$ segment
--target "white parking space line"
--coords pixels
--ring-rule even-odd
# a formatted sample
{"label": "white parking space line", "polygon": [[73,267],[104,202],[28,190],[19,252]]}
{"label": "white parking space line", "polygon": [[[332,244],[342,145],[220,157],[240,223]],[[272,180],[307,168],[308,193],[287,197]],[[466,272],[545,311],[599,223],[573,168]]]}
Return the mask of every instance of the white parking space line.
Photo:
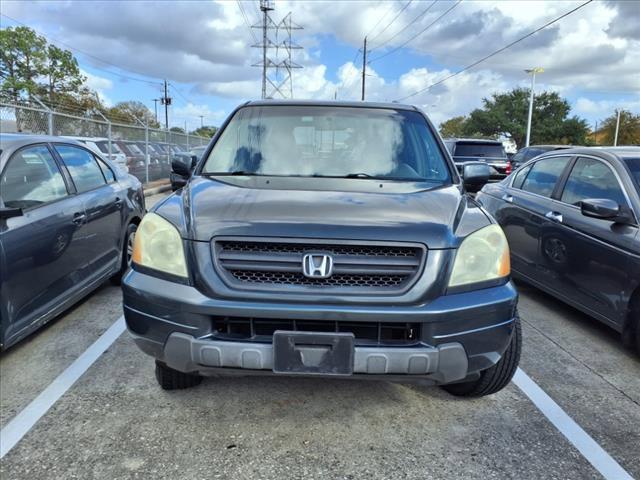
{"label": "white parking space line", "polygon": [[[23,410],[14,417],[0,432],[0,459],[4,457],[75,383],[118,338],[125,330],[124,316],[122,316]],[[633,478],[548,395],[523,371],[519,367],[512,381],[585,458],[608,480],[633,480]]]}
{"label": "white parking space line", "polygon": [[115,341],[125,330],[124,316],[122,316],[68,367],[43,391],[7,424],[0,432],[0,459],[4,457],[29,431],[38,421],[73,385],[88,369]]}
{"label": "white parking space line", "polygon": [[541,388],[519,367],[512,380],[515,384],[534,404],[547,418],[591,464],[606,480],[633,480],[632,476],[627,472],[590,436]]}

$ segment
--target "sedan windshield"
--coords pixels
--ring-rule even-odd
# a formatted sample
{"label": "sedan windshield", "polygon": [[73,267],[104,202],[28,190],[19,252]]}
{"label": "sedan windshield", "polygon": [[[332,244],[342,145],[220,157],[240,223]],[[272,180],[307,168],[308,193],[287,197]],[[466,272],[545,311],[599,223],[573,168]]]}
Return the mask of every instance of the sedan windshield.
{"label": "sedan windshield", "polygon": [[371,178],[436,182],[442,184],[450,182],[450,173],[439,146],[424,117],[419,112],[388,109],[312,106],[246,106],[239,110],[224,130],[209,156],[202,170],[203,174],[234,174],[317,177],[347,177],[356,179]]}
{"label": "sedan windshield", "polygon": [[640,158],[624,158],[627,164],[636,183],[636,186],[640,192]]}

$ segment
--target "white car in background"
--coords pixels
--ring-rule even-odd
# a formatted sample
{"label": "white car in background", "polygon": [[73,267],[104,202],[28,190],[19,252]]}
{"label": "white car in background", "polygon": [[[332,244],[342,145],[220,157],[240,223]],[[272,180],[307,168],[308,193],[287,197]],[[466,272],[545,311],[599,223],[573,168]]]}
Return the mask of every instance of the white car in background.
{"label": "white car in background", "polygon": [[81,142],[94,152],[107,158],[125,173],[129,172],[126,155],[121,150],[119,146],[115,142],[111,141],[111,153],[109,153],[109,142],[108,138],[100,137],[90,137],[68,136],[63,137],[75,140]]}

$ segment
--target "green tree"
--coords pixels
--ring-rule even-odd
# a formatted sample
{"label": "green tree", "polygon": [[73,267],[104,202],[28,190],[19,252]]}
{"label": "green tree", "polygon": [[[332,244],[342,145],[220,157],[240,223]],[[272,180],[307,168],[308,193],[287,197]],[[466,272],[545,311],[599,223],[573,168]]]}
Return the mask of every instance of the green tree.
{"label": "green tree", "polygon": [[217,131],[217,127],[213,126],[203,126],[191,132],[192,136],[193,135],[210,138],[214,136]]}
{"label": "green tree", "polygon": [[11,96],[16,102],[22,92],[33,93],[38,89],[37,79],[42,75],[46,59],[46,39],[27,27],[18,26],[5,28],[0,30],[0,75],[2,79],[0,86],[0,93]]}
{"label": "green tree", "polygon": [[171,132],[184,134],[185,132],[185,130],[181,127],[172,127],[168,130]]}
{"label": "green tree", "polygon": [[463,116],[457,116],[440,123],[439,129],[441,136],[445,138],[454,137],[461,137],[465,135],[465,128],[467,120],[467,117]]}
{"label": "green tree", "polygon": [[[483,108],[472,111],[465,125],[466,132],[477,132],[484,136],[505,137],[513,139],[519,148],[523,147],[525,142],[530,90],[517,88],[509,92],[493,94],[491,99],[483,99]],[[552,143],[585,144],[588,132],[588,126],[586,121],[575,116],[568,118],[570,107],[568,102],[560,97],[557,92],[541,92],[535,96],[532,119],[531,138],[530,144]]]}
{"label": "green tree", "polygon": [[[636,145],[640,144],[640,115],[635,115],[631,112],[627,110],[620,110],[620,121],[617,145]],[[617,110],[614,114],[606,118],[602,123],[602,127],[598,132],[598,144],[613,145],[615,136],[615,132],[617,120]]]}
{"label": "green tree", "polygon": [[126,101],[124,102],[120,102],[107,110],[107,116],[116,122],[123,123],[127,123],[136,124],[136,118],[152,128],[160,128],[159,124],[155,119],[154,113],[141,102],[137,101]]}
{"label": "green tree", "polygon": [[53,105],[56,101],[58,96],[71,95],[77,95],[87,78],[81,74],[77,61],[69,50],[63,50],[49,43],[46,50],[46,61],[42,71],[42,76],[46,79],[44,84],[40,85],[41,98],[45,99]]}

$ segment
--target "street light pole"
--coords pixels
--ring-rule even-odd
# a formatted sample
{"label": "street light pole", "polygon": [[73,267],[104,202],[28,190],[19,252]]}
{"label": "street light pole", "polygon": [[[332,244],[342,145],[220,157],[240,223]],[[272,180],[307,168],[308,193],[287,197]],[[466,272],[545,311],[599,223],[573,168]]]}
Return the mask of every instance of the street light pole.
{"label": "street light pole", "polygon": [[621,109],[618,109],[617,113],[617,117],[615,133],[614,140],[614,146],[617,146],[619,130],[620,123]]}
{"label": "street light pole", "polygon": [[536,73],[541,73],[545,70],[541,67],[534,67],[536,68],[524,70],[525,72],[532,75],[530,96],[529,103],[528,117],[526,135],[526,141],[525,145],[527,148],[530,144],[530,138],[532,118],[533,104],[534,99],[535,77]]}

